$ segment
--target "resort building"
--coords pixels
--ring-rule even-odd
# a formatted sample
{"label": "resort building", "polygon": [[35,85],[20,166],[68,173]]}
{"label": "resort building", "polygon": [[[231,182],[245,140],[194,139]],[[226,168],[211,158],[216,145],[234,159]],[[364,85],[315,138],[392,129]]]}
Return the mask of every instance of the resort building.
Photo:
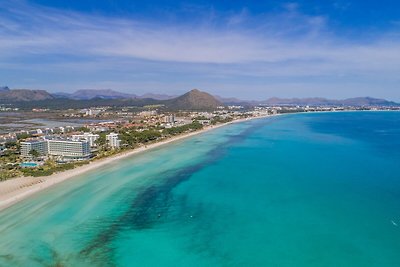
{"label": "resort building", "polygon": [[89,141],[85,140],[76,141],[72,140],[58,140],[48,140],[48,155],[53,156],[60,157],[65,160],[79,160],[88,159],[91,154]]}
{"label": "resort building", "polygon": [[21,156],[24,157],[31,157],[32,150],[37,151],[40,156],[43,156],[48,154],[48,151],[47,140],[31,140],[33,141],[29,141],[21,142]]}
{"label": "resort building", "polygon": [[31,151],[37,151],[39,156],[53,156],[62,158],[64,160],[80,160],[89,158],[91,154],[89,141],[85,140],[75,141],[71,140],[57,139],[51,140],[36,140],[21,142],[21,156],[25,158],[33,156]]}
{"label": "resort building", "polygon": [[114,133],[109,133],[111,134],[106,135],[106,139],[108,143],[109,146],[114,149],[115,148],[119,148],[120,146],[120,142],[118,134]]}
{"label": "resort building", "polygon": [[83,140],[89,141],[89,143],[91,147],[95,147],[96,145],[96,141],[99,137],[99,135],[97,134],[87,133],[82,134],[72,135],[72,140],[76,141]]}

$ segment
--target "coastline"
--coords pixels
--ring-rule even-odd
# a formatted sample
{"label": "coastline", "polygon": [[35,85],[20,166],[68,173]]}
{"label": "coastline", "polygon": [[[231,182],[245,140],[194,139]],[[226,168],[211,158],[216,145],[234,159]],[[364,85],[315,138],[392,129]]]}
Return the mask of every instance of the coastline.
{"label": "coastline", "polygon": [[105,158],[94,161],[86,165],[80,166],[73,169],[53,174],[49,176],[37,177],[20,177],[0,182],[0,212],[5,209],[19,202],[28,198],[33,195],[62,182],[79,176],[115,161],[148,151],[152,149],[197,135],[216,129],[232,124],[243,122],[251,120],[272,117],[277,115],[268,115],[264,116],[241,119],[213,126],[207,126],[201,130],[184,134],[144,146],[128,151],[124,152]]}

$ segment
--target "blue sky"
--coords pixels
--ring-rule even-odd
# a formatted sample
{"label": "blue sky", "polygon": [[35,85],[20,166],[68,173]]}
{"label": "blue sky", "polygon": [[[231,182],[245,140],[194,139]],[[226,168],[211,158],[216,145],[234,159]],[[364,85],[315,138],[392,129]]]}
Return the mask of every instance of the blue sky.
{"label": "blue sky", "polygon": [[45,89],[54,92],[91,88],[106,88],[140,94],[148,92],[179,94],[197,88],[223,96],[234,96],[246,99],[263,99],[274,96],[283,97],[307,97],[314,96],[334,98],[361,96],[380,97],[400,101],[400,2],[387,0],[277,1],[160,1],[104,0],[0,0],[0,83],[15,88]]}

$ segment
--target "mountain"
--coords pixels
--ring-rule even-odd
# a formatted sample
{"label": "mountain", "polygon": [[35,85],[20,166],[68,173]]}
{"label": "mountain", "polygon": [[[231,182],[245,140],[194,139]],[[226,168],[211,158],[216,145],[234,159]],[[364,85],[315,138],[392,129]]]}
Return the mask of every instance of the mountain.
{"label": "mountain", "polygon": [[400,104],[394,102],[383,99],[380,99],[368,97],[362,97],[352,98],[341,100],[335,100],[323,98],[278,98],[274,97],[276,98],[271,98],[264,101],[257,102],[254,104],[260,104],[273,106],[274,105],[289,105],[293,106],[297,105],[302,106],[396,106]]}
{"label": "mountain", "polygon": [[229,97],[222,97],[218,95],[214,95],[215,99],[216,99],[222,103],[226,105],[248,105],[253,101],[249,101],[238,99],[239,98]]}
{"label": "mountain", "polygon": [[71,94],[65,93],[58,93],[54,94],[55,97],[60,98],[65,98],[77,100],[88,100],[97,98],[104,99],[125,99],[136,98],[137,96],[133,94],[124,93],[116,91],[109,89],[81,89]]}
{"label": "mountain", "polygon": [[54,96],[53,96],[46,91],[44,90],[39,90],[17,89],[11,89],[13,90],[7,89],[2,89],[4,90],[0,90],[0,102],[17,102],[32,101],[49,100],[54,99]]}
{"label": "mountain", "polygon": [[3,92],[11,90],[6,86],[0,86],[0,92]]}
{"label": "mountain", "polygon": [[149,98],[157,100],[167,100],[172,99],[177,97],[178,96],[173,96],[164,94],[160,94],[147,93],[145,94],[137,97],[139,98],[143,98],[141,99],[148,98]]}
{"label": "mountain", "polygon": [[214,109],[222,105],[222,103],[209,94],[198,90],[199,89],[193,89],[187,93],[176,98],[165,101],[165,105],[170,109],[183,110],[209,110]]}
{"label": "mountain", "polygon": [[57,99],[69,99],[69,97],[73,94],[62,92],[58,92],[56,93],[52,93],[53,96]]}
{"label": "mountain", "polygon": [[368,97],[358,97],[356,98],[352,98],[346,99],[341,101],[343,105],[350,106],[396,106],[400,105],[399,103],[394,103],[396,102],[386,100],[384,99],[380,99]]}
{"label": "mountain", "polygon": [[64,98],[78,100],[88,100],[97,98],[104,99],[125,99],[140,98],[142,99],[149,98],[157,100],[166,100],[171,99],[177,96],[173,96],[164,94],[158,94],[148,93],[140,96],[133,94],[129,93],[125,93],[109,89],[83,89],[77,91],[73,93],[69,93],[61,92],[53,94],[56,98]]}

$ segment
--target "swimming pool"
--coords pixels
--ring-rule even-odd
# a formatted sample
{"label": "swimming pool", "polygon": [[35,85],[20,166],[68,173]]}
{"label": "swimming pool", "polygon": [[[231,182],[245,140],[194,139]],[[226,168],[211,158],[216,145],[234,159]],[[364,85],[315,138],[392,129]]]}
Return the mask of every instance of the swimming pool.
{"label": "swimming pool", "polygon": [[22,167],[26,167],[30,168],[37,167],[38,165],[38,163],[32,162],[24,162],[19,165]]}

